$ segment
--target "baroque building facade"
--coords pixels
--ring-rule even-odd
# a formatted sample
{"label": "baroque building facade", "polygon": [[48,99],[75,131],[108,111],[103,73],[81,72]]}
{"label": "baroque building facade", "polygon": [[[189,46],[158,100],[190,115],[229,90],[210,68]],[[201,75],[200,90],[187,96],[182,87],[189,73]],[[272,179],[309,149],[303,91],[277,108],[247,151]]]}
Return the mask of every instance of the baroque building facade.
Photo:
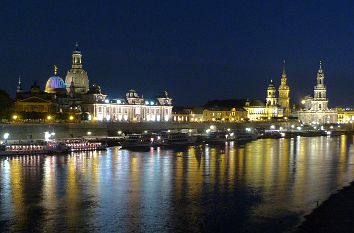
{"label": "baroque building facade", "polygon": [[83,68],[81,52],[76,43],[76,47],[72,55],[72,67],[67,73],[65,81],[58,75],[58,68],[54,65],[54,73],[47,81],[44,90],[41,90],[40,86],[35,82],[31,87],[30,91],[24,91],[21,80],[19,78],[16,94],[15,111],[19,113],[28,113],[32,112],[53,114],[57,113],[84,114],[88,116],[88,120],[123,122],[151,122],[168,121],[172,120],[172,100],[166,91],[155,98],[147,99],[139,96],[137,92],[133,90],[127,92],[125,98],[108,100],[107,95],[102,93],[100,86],[96,85],[89,86],[89,81],[87,73]]}
{"label": "baroque building facade", "polygon": [[278,102],[278,98],[276,96],[276,90],[275,85],[274,85],[272,80],[271,80],[267,89],[267,96],[266,101],[265,112],[266,116],[264,117],[270,118],[279,117],[283,117],[283,108],[281,108]]}
{"label": "baroque building facade", "polygon": [[71,91],[70,90],[70,87],[73,86],[75,87],[75,93],[82,94],[86,94],[89,90],[89,81],[87,73],[83,68],[82,61],[82,55],[77,42],[76,42],[76,46],[74,52],[73,50],[72,59],[72,66],[71,68],[67,73],[65,81],[67,92]]}
{"label": "baroque building facade", "polygon": [[319,68],[317,73],[316,84],[314,88],[314,94],[313,98],[309,97],[304,102],[304,108],[298,112],[298,117],[301,122],[305,124],[318,124],[333,123],[337,123],[338,119],[338,115],[336,110],[329,109],[328,104],[327,92],[326,87],[324,83],[324,73],[322,68],[322,64],[320,61]]}
{"label": "baroque building facade", "polygon": [[135,90],[129,90],[126,94],[126,98],[108,100],[106,95],[102,94],[100,89],[97,85],[94,90],[90,90],[89,95],[87,95],[83,105],[84,109],[91,114],[93,120],[119,122],[164,122],[172,120],[172,100],[166,91],[154,99],[145,99],[138,94]]}
{"label": "baroque building facade", "polygon": [[278,91],[279,95],[278,102],[280,107],[283,108],[283,112],[284,116],[289,116],[291,112],[290,103],[290,88],[287,84],[287,77],[285,69],[285,60],[283,63],[283,71],[281,77],[281,83],[279,86]]}

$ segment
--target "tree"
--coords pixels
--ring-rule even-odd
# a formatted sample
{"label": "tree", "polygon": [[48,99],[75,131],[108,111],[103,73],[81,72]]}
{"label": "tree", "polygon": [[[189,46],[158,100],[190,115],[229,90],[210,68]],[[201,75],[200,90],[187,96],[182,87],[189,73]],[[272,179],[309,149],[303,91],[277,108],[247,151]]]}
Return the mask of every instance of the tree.
{"label": "tree", "polygon": [[0,118],[5,119],[10,119],[12,111],[13,111],[14,103],[14,101],[7,92],[1,89],[0,90]]}

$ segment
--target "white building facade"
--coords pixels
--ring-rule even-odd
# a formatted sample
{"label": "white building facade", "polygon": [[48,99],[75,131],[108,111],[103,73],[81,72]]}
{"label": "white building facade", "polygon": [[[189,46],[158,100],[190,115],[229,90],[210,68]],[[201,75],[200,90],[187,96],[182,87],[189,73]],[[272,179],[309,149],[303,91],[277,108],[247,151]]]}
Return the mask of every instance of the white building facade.
{"label": "white building facade", "polygon": [[91,99],[86,99],[84,108],[91,116],[92,120],[116,122],[167,122],[172,120],[172,100],[166,92],[154,99],[148,100],[141,97],[138,94],[135,90],[129,90],[126,94],[126,99],[116,99],[110,100],[106,99],[107,96],[101,93],[99,87],[98,89],[85,96]]}
{"label": "white building facade", "polygon": [[298,112],[298,117],[301,122],[305,124],[318,124],[333,123],[337,123],[338,119],[338,115],[337,111],[328,108],[328,100],[327,96],[326,87],[324,83],[324,74],[321,62],[320,63],[319,69],[317,73],[317,83],[314,89],[314,94],[313,98],[307,98],[307,102],[306,100],[304,109]]}

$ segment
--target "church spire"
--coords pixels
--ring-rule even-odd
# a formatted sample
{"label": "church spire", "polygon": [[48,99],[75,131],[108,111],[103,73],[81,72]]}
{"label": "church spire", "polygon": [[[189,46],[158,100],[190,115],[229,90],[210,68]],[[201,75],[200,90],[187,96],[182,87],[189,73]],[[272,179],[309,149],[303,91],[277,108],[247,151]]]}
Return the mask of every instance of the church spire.
{"label": "church spire", "polygon": [[320,61],[319,64],[319,68],[318,72],[321,73],[323,72],[322,67],[322,61]]}
{"label": "church spire", "polygon": [[19,75],[17,88],[16,92],[19,93],[21,93],[23,90],[21,80],[21,76]]}
{"label": "church spire", "polygon": [[286,76],[286,63],[284,58],[283,63],[283,67],[282,76]]}
{"label": "church spire", "polygon": [[324,85],[324,73],[322,67],[322,61],[320,61],[319,65],[319,69],[317,75],[317,85],[321,85],[320,86]]}
{"label": "church spire", "polygon": [[75,50],[73,51],[72,58],[72,68],[75,69],[82,69],[82,55],[80,50],[79,49],[79,45],[77,41],[75,44]]}
{"label": "church spire", "polygon": [[55,64],[54,66],[54,74],[56,77],[58,69],[58,68]]}
{"label": "church spire", "polygon": [[79,44],[76,40],[75,45],[75,51],[79,51]]}

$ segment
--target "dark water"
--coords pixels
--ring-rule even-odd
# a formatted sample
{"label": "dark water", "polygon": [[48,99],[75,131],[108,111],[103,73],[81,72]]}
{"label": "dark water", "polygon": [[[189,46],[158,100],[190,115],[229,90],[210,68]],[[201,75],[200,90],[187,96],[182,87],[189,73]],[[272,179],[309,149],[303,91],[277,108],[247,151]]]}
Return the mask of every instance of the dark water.
{"label": "dark water", "polygon": [[353,137],[348,136],[330,138],[324,137],[272,140],[260,140],[243,145],[203,146],[166,150],[159,149],[146,152],[132,152],[115,148],[110,149],[106,152],[95,152],[75,154],[68,156],[25,156],[0,159],[0,232],[23,232],[197,232],[282,232],[291,230],[302,220],[302,216],[316,207],[316,201],[324,201],[331,194],[354,179]]}

